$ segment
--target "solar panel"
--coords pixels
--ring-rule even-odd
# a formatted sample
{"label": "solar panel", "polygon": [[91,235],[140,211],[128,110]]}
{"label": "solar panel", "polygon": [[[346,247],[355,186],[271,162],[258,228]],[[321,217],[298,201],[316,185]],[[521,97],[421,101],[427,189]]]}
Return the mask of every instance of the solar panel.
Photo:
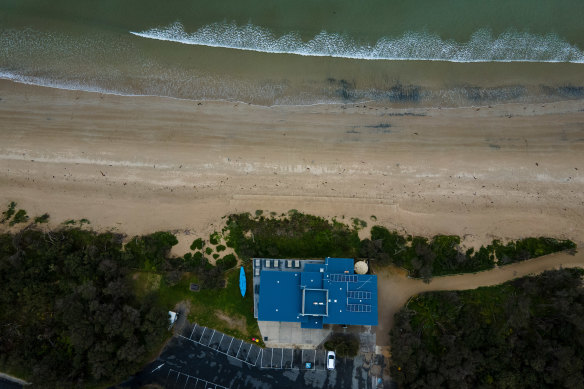
{"label": "solar panel", "polygon": [[347,307],[347,311],[352,312],[371,312],[371,305],[363,304],[348,304]]}
{"label": "solar panel", "polygon": [[349,298],[358,299],[371,299],[371,292],[367,291],[348,291],[347,293],[347,297]]}
{"label": "solar panel", "polygon": [[331,274],[329,279],[333,282],[356,282],[359,280],[358,279],[357,275],[349,275],[335,274]]}

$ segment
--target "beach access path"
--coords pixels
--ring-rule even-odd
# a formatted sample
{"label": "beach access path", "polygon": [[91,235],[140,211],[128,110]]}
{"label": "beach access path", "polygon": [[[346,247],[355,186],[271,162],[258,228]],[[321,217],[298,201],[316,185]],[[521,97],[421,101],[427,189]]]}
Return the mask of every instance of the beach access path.
{"label": "beach access path", "polygon": [[407,278],[407,273],[403,268],[387,267],[379,269],[377,273],[378,277],[379,302],[378,306],[379,316],[379,324],[377,328],[376,339],[378,345],[388,349],[390,341],[389,332],[393,326],[394,316],[408,301],[411,297],[424,292],[450,290],[461,290],[474,289],[479,287],[497,285],[513,279],[529,275],[538,274],[546,270],[575,267],[584,268],[584,253],[580,252],[573,254],[565,251],[495,268],[484,272],[437,277],[432,279],[430,283],[425,283],[420,279]]}

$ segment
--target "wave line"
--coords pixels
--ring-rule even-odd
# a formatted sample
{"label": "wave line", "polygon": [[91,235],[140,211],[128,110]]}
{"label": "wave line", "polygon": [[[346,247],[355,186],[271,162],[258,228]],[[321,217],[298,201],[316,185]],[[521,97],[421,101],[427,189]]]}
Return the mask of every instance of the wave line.
{"label": "wave line", "polygon": [[144,38],[194,45],[270,53],[371,60],[414,60],[460,62],[557,62],[584,63],[584,51],[564,40],[555,34],[536,35],[525,32],[508,31],[496,37],[487,29],[480,29],[471,36],[468,42],[462,43],[451,40],[443,40],[437,35],[424,32],[407,32],[398,38],[382,37],[373,45],[360,43],[346,34],[330,33],[323,30],[308,41],[303,41],[298,33],[292,32],[278,37],[268,29],[251,24],[240,26],[234,23],[215,23],[204,26],[191,33],[186,32],[181,22],[176,22],[167,27],[155,28],[140,32],[129,31],[131,34]]}

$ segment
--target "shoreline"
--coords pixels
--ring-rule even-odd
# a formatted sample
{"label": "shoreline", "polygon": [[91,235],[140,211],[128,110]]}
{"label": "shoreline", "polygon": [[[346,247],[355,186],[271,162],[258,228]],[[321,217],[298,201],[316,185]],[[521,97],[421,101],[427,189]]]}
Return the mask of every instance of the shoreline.
{"label": "shoreline", "polygon": [[392,107],[381,104],[330,104],[309,106],[264,106],[221,101],[198,101],[146,96],[121,96],[26,85],[4,80],[0,82],[0,189],[0,204],[14,200],[33,217],[46,212],[51,215],[49,227],[72,218],[88,218],[96,230],[114,228],[131,235],[167,230],[190,231],[178,240],[207,236],[221,226],[223,216],[235,212],[273,211],[279,214],[292,209],[328,218],[355,218],[418,235],[454,234],[465,238],[465,244],[475,247],[496,238],[509,239],[542,235],[584,242],[584,168],[581,124],[584,117],[584,100],[573,100],[542,104],[505,104],[467,108]]}

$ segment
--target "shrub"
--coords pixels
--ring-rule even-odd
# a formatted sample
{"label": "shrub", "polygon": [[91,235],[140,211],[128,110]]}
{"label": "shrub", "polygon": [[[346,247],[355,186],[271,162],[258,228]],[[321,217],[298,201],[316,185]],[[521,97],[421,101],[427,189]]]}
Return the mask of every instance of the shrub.
{"label": "shrub", "polygon": [[4,211],[2,213],[3,217],[1,222],[3,223],[7,221],[13,216],[15,212],[15,208],[17,204],[13,201],[9,203],[8,208]]}
{"label": "shrub", "polygon": [[330,339],[326,341],[324,345],[327,350],[331,350],[335,351],[336,355],[340,357],[355,357],[359,350],[359,341],[355,335],[349,334],[333,334]]}
{"label": "shrub", "polygon": [[215,259],[219,258],[220,255],[216,253],[212,255],[214,259]]}
{"label": "shrub", "polygon": [[194,240],[190,247],[190,249],[194,251],[195,250],[199,249],[200,250],[203,248],[204,242],[201,238],[198,238]]}
{"label": "shrub", "polygon": [[15,213],[13,218],[9,223],[10,227],[16,224],[25,222],[29,220],[29,216],[27,214],[25,210],[21,209]]}
{"label": "shrub", "polygon": [[237,260],[235,256],[233,254],[230,254],[226,255],[222,258],[216,261],[216,265],[224,270],[226,270],[232,268],[237,264]]}
{"label": "shrub", "polygon": [[152,234],[143,236],[137,236],[125,245],[126,259],[129,265],[146,270],[160,270],[172,247],[178,243],[177,239],[172,233],[166,232],[157,232]]}
{"label": "shrub", "polygon": [[207,247],[205,251],[205,252],[207,255],[211,255],[213,251],[214,250],[210,247]]}
{"label": "shrub", "polygon": [[227,248],[223,245],[218,245],[217,247],[216,245],[216,250],[217,252],[221,252],[225,250]]}
{"label": "shrub", "polygon": [[42,223],[47,223],[49,218],[50,217],[48,213],[46,213],[40,216],[36,217],[35,216],[34,222],[39,224]]}
{"label": "shrub", "polygon": [[336,221],[331,222],[319,217],[303,214],[295,210],[291,210],[288,215],[278,219],[273,217],[267,218],[253,219],[247,214],[235,214],[229,216],[227,224],[228,229],[225,238],[228,246],[233,247],[239,258],[245,260],[254,257],[286,258],[295,257],[299,258],[332,257],[353,257],[357,255],[360,241],[356,230]]}
{"label": "shrub", "polygon": [[221,237],[219,233],[215,231],[215,232],[210,235],[210,239],[209,240],[211,244],[215,245],[219,244]]}

